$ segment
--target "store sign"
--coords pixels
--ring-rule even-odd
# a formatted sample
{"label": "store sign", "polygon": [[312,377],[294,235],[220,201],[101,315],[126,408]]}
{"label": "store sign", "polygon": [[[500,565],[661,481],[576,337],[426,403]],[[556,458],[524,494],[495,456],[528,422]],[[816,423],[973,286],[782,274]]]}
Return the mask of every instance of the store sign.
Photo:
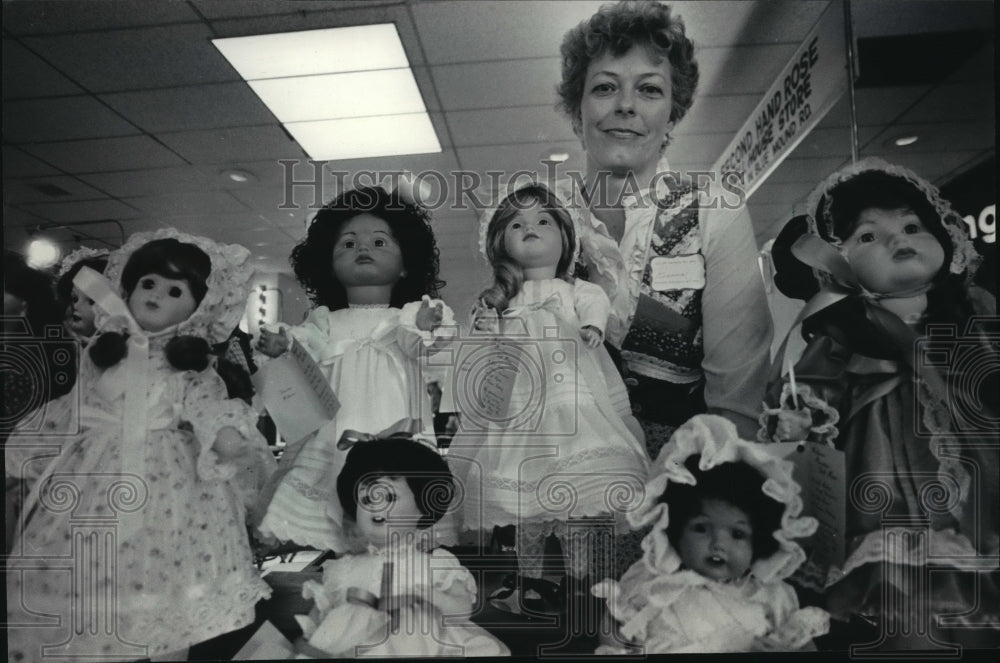
{"label": "store sign", "polygon": [[713,170],[717,172],[741,172],[747,197],[751,194],[826,114],[847,88],[847,59],[845,43],[843,5],[834,1],[827,9],[743,126],[715,164]]}

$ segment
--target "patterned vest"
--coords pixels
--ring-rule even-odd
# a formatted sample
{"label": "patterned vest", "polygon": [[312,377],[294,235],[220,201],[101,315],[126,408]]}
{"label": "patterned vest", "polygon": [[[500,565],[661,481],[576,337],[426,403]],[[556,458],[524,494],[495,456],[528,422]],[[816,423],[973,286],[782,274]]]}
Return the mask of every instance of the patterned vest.
{"label": "patterned vest", "polygon": [[[703,356],[702,315],[701,303],[704,286],[704,268],[699,221],[699,204],[692,186],[687,184],[672,190],[667,197],[658,202],[637,305],[627,333],[621,345],[622,356],[631,371],[654,378],[683,383],[695,382],[702,378],[701,364]],[[692,256],[689,269],[701,272],[693,275],[693,280],[701,280],[701,287],[654,290],[653,261]]]}

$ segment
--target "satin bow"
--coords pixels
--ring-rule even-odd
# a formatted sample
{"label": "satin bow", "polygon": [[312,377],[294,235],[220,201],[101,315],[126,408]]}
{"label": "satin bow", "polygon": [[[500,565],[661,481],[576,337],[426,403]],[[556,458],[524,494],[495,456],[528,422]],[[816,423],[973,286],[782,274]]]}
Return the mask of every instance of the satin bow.
{"label": "satin bow", "polygon": [[336,446],[340,450],[346,450],[360,442],[368,442],[381,439],[413,439],[414,435],[422,430],[420,419],[403,418],[393,424],[389,427],[377,433],[366,433],[350,429],[344,430]]}

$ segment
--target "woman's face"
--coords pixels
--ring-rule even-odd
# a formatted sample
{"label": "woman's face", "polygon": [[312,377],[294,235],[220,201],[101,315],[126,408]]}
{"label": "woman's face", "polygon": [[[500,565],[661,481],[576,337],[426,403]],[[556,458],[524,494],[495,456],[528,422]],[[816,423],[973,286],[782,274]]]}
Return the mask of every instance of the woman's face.
{"label": "woman's face", "polygon": [[860,213],[857,225],[851,235],[843,242],[842,250],[861,284],[868,290],[875,293],[884,294],[909,290],[926,285],[931,282],[944,264],[944,251],[937,239],[924,225],[920,219],[911,209],[889,210],[869,207]]}
{"label": "woman's face", "polygon": [[645,47],[634,47],[618,58],[608,54],[592,61],[587,71],[581,105],[582,136],[587,154],[590,174],[608,170],[614,175],[622,176],[629,172],[639,176],[653,177],[668,132],[674,127],[671,121],[672,91],[670,66],[668,61],[653,58]]}

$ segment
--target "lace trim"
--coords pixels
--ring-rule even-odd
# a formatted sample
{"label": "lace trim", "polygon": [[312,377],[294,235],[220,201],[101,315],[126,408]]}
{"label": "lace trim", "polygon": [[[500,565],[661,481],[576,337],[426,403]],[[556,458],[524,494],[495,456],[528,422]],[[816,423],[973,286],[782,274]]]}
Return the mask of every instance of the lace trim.
{"label": "lace trim", "polygon": [[[559,473],[579,463],[614,457],[631,457],[635,454],[625,450],[606,448],[592,448],[572,455],[555,464],[549,474]],[[501,476],[495,473],[490,473],[484,479],[484,483],[492,487],[521,492],[535,492],[538,486],[544,479],[536,482],[513,479]]]}
{"label": "lace trim", "polygon": [[390,308],[390,303],[357,304],[349,303],[348,308],[352,309],[363,310],[382,309],[386,309]]}

